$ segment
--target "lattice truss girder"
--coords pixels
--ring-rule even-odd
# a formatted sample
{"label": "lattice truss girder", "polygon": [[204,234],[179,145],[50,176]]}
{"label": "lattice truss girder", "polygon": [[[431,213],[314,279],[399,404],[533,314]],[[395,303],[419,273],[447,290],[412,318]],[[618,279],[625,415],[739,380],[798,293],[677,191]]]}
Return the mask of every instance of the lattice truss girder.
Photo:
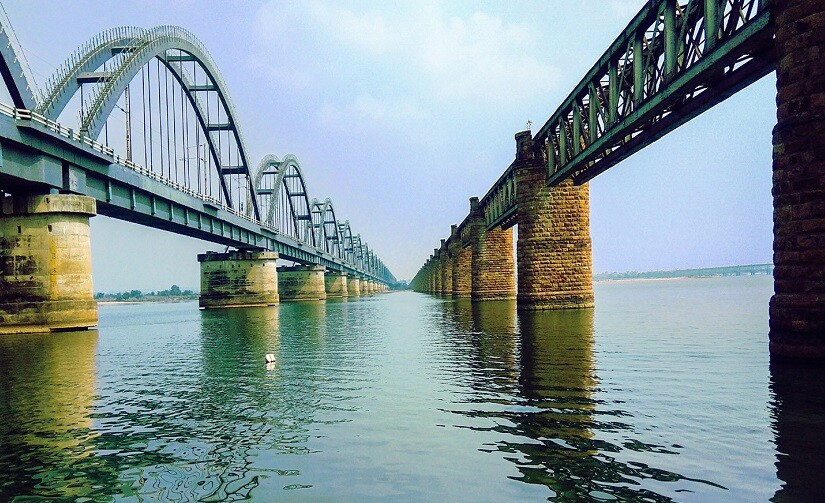
{"label": "lattice truss girder", "polygon": [[534,137],[535,150],[547,164],[550,184],[556,184],[572,175],[575,183],[583,183],[773,70],[771,14],[767,0],[693,0],[683,3],[672,0],[655,0],[648,3]]}

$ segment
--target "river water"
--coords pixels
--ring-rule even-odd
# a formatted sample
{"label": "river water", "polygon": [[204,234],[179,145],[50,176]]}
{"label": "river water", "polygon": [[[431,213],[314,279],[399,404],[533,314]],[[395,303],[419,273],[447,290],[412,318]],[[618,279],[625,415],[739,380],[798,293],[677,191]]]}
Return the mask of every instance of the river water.
{"label": "river water", "polygon": [[[405,292],[327,303],[284,303],[277,307],[200,311],[195,303],[101,306],[98,331],[0,337],[0,500],[52,498],[68,501],[220,501],[250,498],[257,501],[441,501],[637,500],[652,501],[813,501],[822,495],[825,452],[825,374],[822,369],[771,364],[767,352],[767,307],[773,284],[768,276],[596,284],[596,310],[518,314],[512,302],[473,303]],[[278,357],[274,365],[263,364],[266,352]]]}

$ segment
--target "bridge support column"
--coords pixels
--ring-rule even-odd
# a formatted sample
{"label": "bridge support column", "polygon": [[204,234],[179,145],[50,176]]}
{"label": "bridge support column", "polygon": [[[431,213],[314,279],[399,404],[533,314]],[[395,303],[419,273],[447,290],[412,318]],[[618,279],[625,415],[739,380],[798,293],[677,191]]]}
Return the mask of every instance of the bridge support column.
{"label": "bridge support column", "polygon": [[471,201],[471,218],[470,223],[471,273],[472,279],[471,296],[472,300],[509,300],[516,299],[515,268],[513,253],[513,233],[511,228],[505,229],[497,228],[486,230],[486,225],[482,214],[478,207],[478,198],[473,197]]}
{"label": "bridge support column", "polygon": [[433,265],[433,289],[432,293],[435,295],[441,295],[443,288],[443,278],[441,272],[441,259],[440,248],[435,248],[433,258],[434,258]]}
{"label": "bridge support column", "polygon": [[452,296],[452,262],[450,258],[445,239],[441,239],[441,247],[439,251],[441,268],[441,289],[440,294],[446,296]]}
{"label": "bridge support column", "polygon": [[325,300],[327,296],[326,292],[324,275],[325,267],[318,265],[301,265],[297,266],[283,266],[278,268],[278,285],[281,301],[308,301]]}
{"label": "bridge support column", "polygon": [[334,271],[327,271],[324,276],[326,298],[339,298],[348,297],[348,289],[347,274],[342,272]]}
{"label": "bridge support column", "polygon": [[97,324],[97,305],[93,298],[89,219],[97,213],[95,199],[86,196],[56,195],[10,196],[3,198],[0,218],[0,334],[50,331],[88,328]]}
{"label": "bridge support column", "polygon": [[357,297],[361,295],[361,291],[360,278],[351,275],[347,277],[347,288],[348,296],[353,297]]}
{"label": "bridge support column", "polygon": [[452,295],[455,297],[470,297],[472,288],[471,261],[472,250],[462,247],[461,237],[458,232],[457,226],[453,225],[451,229],[451,234],[449,250],[452,260]]}
{"label": "bridge support column", "polygon": [[825,359],[825,146],[825,67],[822,63],[822,56],[825,52],[825,3],[798,0],[775,0],[772,7],[775,15],[777,74],[777,122],[773,134],[774,260],[774,294],[770,303],[770,353],[776,357]]}
{"label": "bridge support column", "polygon": [[586,308],[594,306],[592,279],[592,260],[589,221],[589,192],[587,184],[576,186],[569,180],[556,187],[547,187],[546,182],[546,167],[534,155],[530,130],[516,133],[517,153],[515,170],[518,211],[518,232],[517,253],[518,275],[518,307],[522,309],[555,309]]}
{"label": "bridge support column", "polygon": [[277,253],[268,252],[233,251],[226,253],[209,252],[197,256],[201,273],[201,293],[199,297],[199,306],[203,308],[222,308],[275,305],[279,304],[278,275],[276,267]]}

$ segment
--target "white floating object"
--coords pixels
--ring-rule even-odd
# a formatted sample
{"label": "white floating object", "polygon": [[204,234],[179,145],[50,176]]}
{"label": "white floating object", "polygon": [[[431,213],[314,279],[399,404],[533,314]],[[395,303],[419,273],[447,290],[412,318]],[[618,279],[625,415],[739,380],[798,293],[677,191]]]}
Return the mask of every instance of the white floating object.
{"label": "white floating object", "polygon": [[275,354],[269,353],[265,355],[265,362],[269,364],[274,363],[276,360]]}

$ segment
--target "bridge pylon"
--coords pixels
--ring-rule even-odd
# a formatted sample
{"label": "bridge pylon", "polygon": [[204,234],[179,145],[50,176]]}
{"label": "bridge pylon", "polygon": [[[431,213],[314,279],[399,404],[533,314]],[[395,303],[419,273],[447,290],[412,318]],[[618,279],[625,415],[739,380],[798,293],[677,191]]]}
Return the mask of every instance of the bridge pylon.
{"label": "bridge pylon", "polygon": [[231,251],[226,253],[209,252],[197,255],[201,273],[201,291],[199,299],[199,306],[207,309],[222,308],[277,305],[279,301],[278,276],[276,265],[278,254],[274,252]]}
{"label": "bridge pylon", "polygon": [[825,146],[825,67],[822,63],[822,56],[825,52],[825,3],[796,0],[775,0],[773,4],[775,29],[775,49],[777,80],[777,123],[773,131],[774,261],[774,294],[770,303],[770,354],[775,357],[787,357],[825,359]]}
{"label": "bridge pylon", "polygon": [[516,296],[515,267],[513,253],[513,235],[512,228],[504,229],[498,227],[487,230],[482,211],[480,211],[478,199],[474,197],[470,199],[469,232],[470,247],[472,251],[471,266],[472,284],[471,299],[476,300],[513,300]]}

